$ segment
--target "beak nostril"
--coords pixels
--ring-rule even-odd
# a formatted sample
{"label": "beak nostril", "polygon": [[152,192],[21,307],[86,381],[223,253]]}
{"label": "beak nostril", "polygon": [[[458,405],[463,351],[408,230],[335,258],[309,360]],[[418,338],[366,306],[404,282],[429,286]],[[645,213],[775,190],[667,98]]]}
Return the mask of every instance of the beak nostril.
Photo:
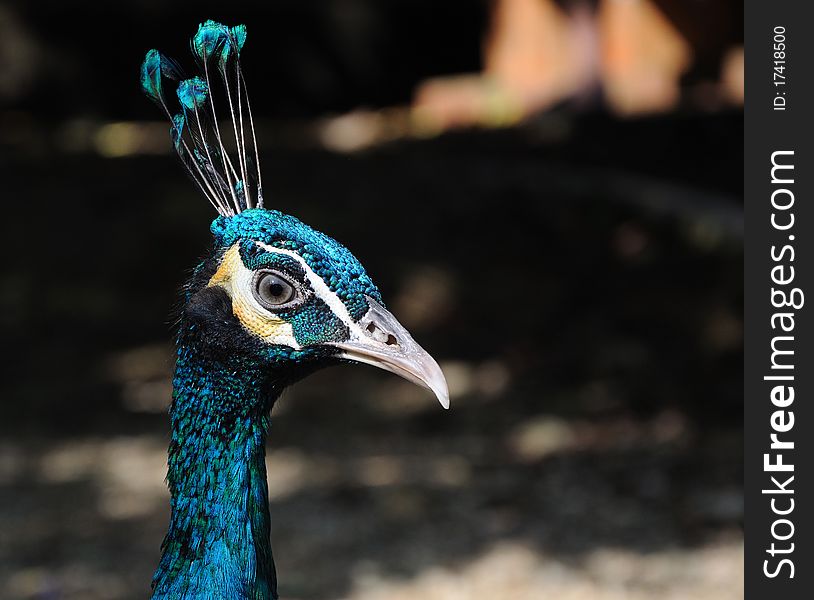
{"label": "beak nostril", "polygon": [[369,307],[368,312],[349,329],[348,340],[330,343],[341,351],[336,356],[354,362],[368,364],[387,370],[415,383],[432,390],[443,407],[449,409],[449,393],[447,383],[437,362],[413,340],[409,332],[385,309],[373,298],[366,296]]}
{"label": "beak nostril", "polygon": [[365,330],[370,334],[370,337],[380,343],[397,346],[399,345],[397,338],[392,334],[381,328],[374,322],[370,322],[365,326]]}

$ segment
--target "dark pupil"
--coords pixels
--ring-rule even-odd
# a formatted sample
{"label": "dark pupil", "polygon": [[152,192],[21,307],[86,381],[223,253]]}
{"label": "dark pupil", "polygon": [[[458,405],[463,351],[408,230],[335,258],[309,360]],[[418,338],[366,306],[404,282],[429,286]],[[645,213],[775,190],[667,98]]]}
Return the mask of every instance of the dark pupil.
{"label": "dark pupil", "polygon": [[284,304],[292,299],[294,290],[286,281],[275,275],[270,273],[263,276],[260,282],[259,289],[260,295],[264,301],[270,304]]}

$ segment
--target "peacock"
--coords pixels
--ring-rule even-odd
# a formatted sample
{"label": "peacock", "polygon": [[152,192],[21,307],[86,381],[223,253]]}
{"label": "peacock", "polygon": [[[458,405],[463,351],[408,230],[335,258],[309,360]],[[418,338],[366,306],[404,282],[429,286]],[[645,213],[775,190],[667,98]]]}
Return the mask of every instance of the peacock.
{"label": "peacock", "polygon": [[[444,408],[449,406],[448,388],[440,367],[385,307],[380,292],[360,262],[342,244],[291,216],[266,208],[254,122],[239,56],[246,40],[246,26],[227,26],[210,20],[200,25],[190,44],[200,74],[185,78],[180,65],[154,49],[147,52],[141,71],[141,87],[169,118],[171,143],[190,177],[218,213],[210,227],[214,240],[208,256],[196,267],[183,289],[176,344],[167,481],[171,497],[171,518],[152,583],[153,599],[277,599],[277,582],[271,546],[265,451],[271,408],[283,389],[324,366],[343,362],[362,363],[385,369],[432,390]],[[171,84],[176,90],[175,99],[164,92]],[[220,122],[216,106],[230,116]]]}

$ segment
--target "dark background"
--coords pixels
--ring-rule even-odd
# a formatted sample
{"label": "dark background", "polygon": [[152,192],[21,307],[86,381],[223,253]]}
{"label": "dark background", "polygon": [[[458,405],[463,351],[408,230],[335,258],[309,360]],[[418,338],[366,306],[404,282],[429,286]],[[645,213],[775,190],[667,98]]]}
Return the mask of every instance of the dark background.
{"label": "dark background", "polygon": [[[363,1],[236,3],[173,4],[136,0],[111,3],[0,2],[0,178],[2,182],[4,251],[0,317],[3,345],[0,411],[0,598],[145,598],[167,521],[168,497],[163,483],[172,338],[171,313],[181,283],[208,246],[212,212],[170,154],[167,128],[138,87],[138,65],[153,45],[191,67],[186,41],[206,17],[249,26],[244,62],[259,128],[267,202],[344,242],[365,265],[396,315],[440,362],[451,384],[452,408],[447,413],[424,391],[374,369],[342,367],[319,373],[287,392],[274,410],[268,457],[274,546],[283,598],[693,598],[735,598],[742,595],[742,111],[736,107],[703,110],[685,99],[668,112],[629,118],[614,117],[597,89],[579,103],[561,102],[508,128],[463,128],[422,139],[407,135],[351,152],[332,151],[314,133],[323,119],[362,107],[373,112],[410,103],[414,88],[427,77],[478,71],[490,13],[488,2]],[[684,90],[716,68],[721,56],[706,48],[683,80]],[[121,131],[137,131],[147,142],[121,153]],[[740,12],[732,9],[724,37],[738,41]],[[701,24],[702,2],[688,21]]]}

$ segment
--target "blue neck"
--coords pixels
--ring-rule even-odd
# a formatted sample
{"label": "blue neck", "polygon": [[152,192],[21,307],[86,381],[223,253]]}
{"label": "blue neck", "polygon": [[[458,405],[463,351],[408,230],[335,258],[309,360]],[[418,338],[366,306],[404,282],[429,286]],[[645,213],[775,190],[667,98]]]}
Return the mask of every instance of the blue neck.
{"label": "blue neck", "polygon": [[168,462],[168,482],[171,495],[171,523],[162,547],[162,557],[153,579],[153,599],[214,598],[265,600],[276,598],[276,579],[269,537],[270,525],[265,457],[265,443],[269,422],[269,408],[281,391],[275,384],[274,377],[251,363],[242,364],[240,359],[219,359],[211,356],[190,334],[179,338],[171,412],[172,430]]}

